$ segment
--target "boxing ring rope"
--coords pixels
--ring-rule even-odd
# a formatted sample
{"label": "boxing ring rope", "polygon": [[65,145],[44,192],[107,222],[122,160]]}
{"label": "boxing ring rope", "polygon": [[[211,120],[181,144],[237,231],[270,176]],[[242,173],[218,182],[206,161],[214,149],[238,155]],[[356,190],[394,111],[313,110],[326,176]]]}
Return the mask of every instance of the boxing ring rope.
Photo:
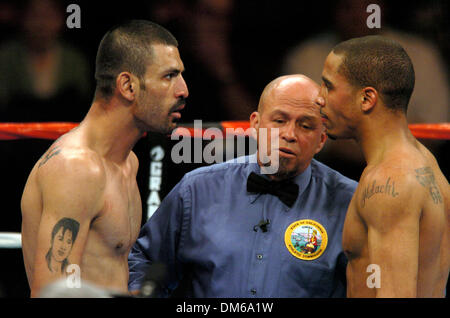
{"label": "boxing ring rope", "polygon": [[[48,139],[56,139],[63,134],[78,126],[78,123],[66,122],[47,122],[45,123],[0,123],[0,140],[9,140],[29,138]],[[450,123],[429,123],[425,124],[409,124],[409,128],[415,137],[421,139],[431,139],[450,140]],[[219,127],[225,132],[227,128],[234,130],[234,135],[250,135],[247,130],[250,126],[248,121],[223,121],[223,122],[204,124],[202,126]],[[202,127],[201,131],[189,125],[180,127],[186,129],[177,129],[175,133],[183,136],[187,135],[193,137],[198,136],[202,136],[206,129]]]}
{"label": "boxing ring rope", "polygon": [[[78,123],[70,122],[47,122],[43,123],[33,122],[31,123],[0,123],[0,140],[11,140],[32,138],[39,139],[48,139],[53,140],[58,138],[65,133],[78,126]],[[190,137],[203,136],[205,131],[210,127],[220,128],[224,132],[231,132],[235,135],[242,136],[250,136],[249,128],[250,126],[248,121],[225,121],[216,123],[203,123],[201,127],[207,127],[199,129],[192,125],[180,126],[184,129],[177,129],[173,132],[180,136]],[[450,140],[450,123],[429,123],[425,124],[409,124],[409,128],[415,137],[421,139],[431,139]],[[21,248],[21,233],[7,232],[0,232],[0,248]]]}

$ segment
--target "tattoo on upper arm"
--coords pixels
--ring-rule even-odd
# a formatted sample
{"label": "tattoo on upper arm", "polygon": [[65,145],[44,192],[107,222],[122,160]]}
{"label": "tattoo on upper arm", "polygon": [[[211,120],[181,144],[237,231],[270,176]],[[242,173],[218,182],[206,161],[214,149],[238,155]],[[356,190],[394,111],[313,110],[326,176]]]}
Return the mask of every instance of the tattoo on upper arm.
{"label": "tattoo on upper arm", "polygon": [[45,164],[48,160],[57,155],[61,152],[61,150],[59,146],[57,146],[54,148],[49,150],[48,153],[44,154],[41,158],[43,160],[39,163],[39,167],[40,167]]}
{"label": "tattoo on upper arm", "polygon": [[68,258],[71,252],[72,248],[77,236],[79,228],[79,222],[73,219],[69,218],[61,218],[56,224],[53,228],[51,235],[51,244],[49,249],[46,255],[46,259],[48,267],[51,272],[55,272],[63,274],[65,273],[65,269],[69,264]]}
{"label": "tattoo on upper arm", "polygon": [[370,183],[364,188],[363,193],[362,201],[361,203],[363,208],[365,205],[366,201],[372,197],[374,195],[379,193],[394,197],[394,198],[399,195],[399,193],[395,191],[395,182],[390,179],[392,178],[388,177],[387,181],[383,184],[378,184],[378,186],[375,179],[372,183]]}
{"label": "tattoo on upper arm", "polygon": [[434,175],[433,170],[429,167],[424,167],[422,168],[416,169],[416,178],[421,185],[428,189],[434,203],[437,204],[442,203],[442,199],[440,193],[440,192],[436,184]]}

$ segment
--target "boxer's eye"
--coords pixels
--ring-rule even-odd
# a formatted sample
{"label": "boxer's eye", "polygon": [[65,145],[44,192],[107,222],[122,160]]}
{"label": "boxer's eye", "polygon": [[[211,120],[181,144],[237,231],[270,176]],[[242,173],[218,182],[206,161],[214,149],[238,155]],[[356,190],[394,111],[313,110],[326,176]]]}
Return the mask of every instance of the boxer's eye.
{"label": "boxer's eye", "polygon": [[164,76],[165,78],[170,80],[171,79],[177,75],[173,73],[168,73],[170,74],[167,74]]}
{"label": "boxer's eye", "polygon": [[176,77],[181,73],[180,70],[171,70],[165,74],[164,77],[165,79],[170,80]]}

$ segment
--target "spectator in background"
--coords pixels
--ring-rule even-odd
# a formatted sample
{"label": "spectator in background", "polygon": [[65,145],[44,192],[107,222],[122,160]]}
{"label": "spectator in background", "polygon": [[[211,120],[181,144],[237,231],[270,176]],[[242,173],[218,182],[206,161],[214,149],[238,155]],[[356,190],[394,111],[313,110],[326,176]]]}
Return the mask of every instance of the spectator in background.
{"label": "spectator in background", "polygon": [[[414,33],[419,35],[423,38],[432,38],[434,43],[438,46],[444,57],[450,57],[450,41],[448,41],[449,31],[449,8],[450,3],[446,0],[437,0],[433,1],[425,0],[420,1],[414,1],[412,4],[408,3],[411,9],[412,13],[406,17],[406,22],[409,27]],[[447,59],[447,74],[450,70],[450,65]]]}
{"label": "spectator in background", "polygon": [[[89,65],[85,60],[80,51],[62,41],[62,34],[64,30],[66,16],[64,2],[59,0],[28,0],[24,1],[10,0],[0,5],[1,42],[0,47],[0,122],[61,121],[80,121],[87,110],[91,97],[93,72],[89,73]],[[13,232],[21,232],[20,196],[27,177],[34,163],[52,142],[41,139],[18,139],[20,140],[1,141],[0,175],[2,176],[3,204],[4,217],[0,226],[0,231]],[[23,297],[29,294],[21,250],[7,250],[3,249],[0,258],[11,260],[0,265],[0,272],[7,273],[0,277],[0,284],[3,288],[3,295],[10,297]]]}
{"label": "spectator in background", "polygon": [[[367,25],[367,18],[372,13],[367,13],[367,6],[374,3],[381,7],[381,19],[385,18],[388,8],[384,2],[369,0],[340,0],[337,4],[334,13],[335,23],[332,30],[305,41],[292,49],[287,55],[283,63],[282,74],[302,73],[310,77],[317,82],[321,82],[321,74],[326,56],[337,43],[350,38],[373,34],[380,34],[397,41],[405,48],[413,63],[416,75],[416,84],[408,109],[408,123],[432,123],[449,121],[449,85],[446,70],[446,66],[437,49],[433,44],[413,35],[400,32],[392,29],[382,20],[380,29],[370,29]],[[347,140],[328,140],[322,152],[316,157],[346,175],[357,180],[364,166],[364,159],[361,152],[353,141]],[[442,141],[423,140],[424,144],[435,154],[439,153]]]}
{"label": "spectator in background", "polygon": [[0,49],[0,109],[2,121],[79,121],[84,105],[88,104],[87,100],[89,96],[90,86],[90,79],[88,66],[84,58],[78,50],[62,42],[60,37],[63,30],[65,20],[64,9],[57,0],[31,0],[26,2],[23,10],[21,32],[19,37],[5,43]]}
{"label": "spectator in background", "polygon": [[239,76],[232,58],[232,42],[230,41],[232,29],[232,17],[235,4],[234,0],[197,0],[189,2],[176,0],[157,1],[152,8],[152,19],[173,29],[179,38],[183,38],[180,42],[184,53],[185,51],[186,80],[191,83],[191,94],[189,98],[190,111],[182,118],[186,122],[191,122],[195,119],[201,119],[205,121],[246,120],[254,110],[252,106],[257,104],[257,100],[250,95]]}
{"label": "spectator in background", "polygon": [[10,36],[15,32],[17,28],[16,26],[18,22],[17,15],[17,11],[13,0],[2,0],[0,3],[0,43],[4,43],[5,41],[9,40]]}
{"label": "spectator in background", "polygon": [[[58,0],[27,0],[8,4],[9,16],[14,16],[17,20],[17,33],[3,42],[0,48],[0,122],[80,121],[83,113],[87,112],[90,96],[90,78],[88,65],[80,52],[62,41],[61,37],[65,22],[65,9]],[[1,231],[20,231],[20,192],[34,163],[50,144],[49,140],[37,139],[32,140],[22,139],[11,141],[3,141],[1,147],[0,172],[2,176],[5,202],[4,211],[9,211],[3,221]],[[11,27],[12,23],[6,24]]]}

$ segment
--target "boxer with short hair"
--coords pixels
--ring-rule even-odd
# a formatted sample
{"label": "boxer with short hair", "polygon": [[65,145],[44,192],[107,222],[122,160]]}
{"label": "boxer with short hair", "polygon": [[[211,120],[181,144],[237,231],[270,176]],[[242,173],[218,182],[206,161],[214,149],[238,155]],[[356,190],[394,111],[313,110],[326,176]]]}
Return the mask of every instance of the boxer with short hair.
{"label": "boxer with short hair", "polygon": [[97,86],[94,100],[87,115],[77,128],[60,137],[38,161],[31,171],[22,196],[22,238],[24,262],[32,297],[38,296],[42,288],[65,277],[67,264],[77,264],[81,270],[81,279],[100,287],[118,293],[127,293],[128,273],[127,257],[141,227],[141,200],[136,181],[138,159],[131,149],[147,130],[168,134],[175,126],[189,92],[182,76],[184,67],[179,55],[177,41],[169,31],[151,21],[133,20],[114,27],[104,36],[98,49],[95,74]]}
{"label": "boxer with short hair", "polygon": [[[347,269],[347,295],[351,297],[444,297],[450,266],[450,187],[435,158],[410,132],[406,117],[407,106],[414,87],[414,69],[407,53],[397,42],[381,36],[368,36],[348,40],[337,45],[327,57],[322,74],[323,83],[317,100],[328,135],[333,138],[350,138],[356,140],[362,150],[367,163],[347,213],[343,234],[343,246],[349,261]],[[378,283],[367,284],[369,268],[379,268]]]}

